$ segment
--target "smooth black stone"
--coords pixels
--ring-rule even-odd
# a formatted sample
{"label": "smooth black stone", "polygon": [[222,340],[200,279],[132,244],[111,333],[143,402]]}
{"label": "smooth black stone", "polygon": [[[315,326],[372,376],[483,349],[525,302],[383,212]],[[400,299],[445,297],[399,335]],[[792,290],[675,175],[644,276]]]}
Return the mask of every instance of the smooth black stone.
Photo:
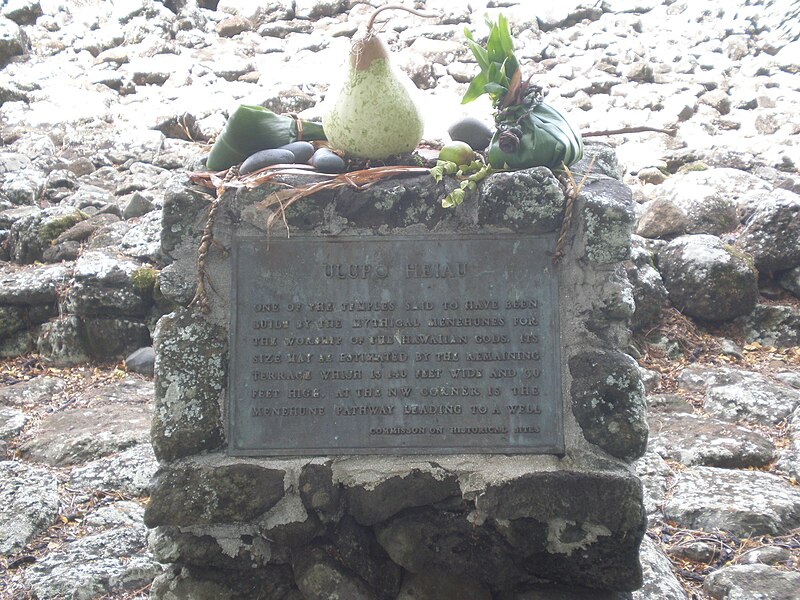
{"label": "smooth black stone", "polygon": [[125,360],[126,368],[130,371],[140,374],[150,376],[154,376],[155,353],[153,348],[149,346],[140,348],[129,355]]}
{"label": "smooth black stone", "polygon": [[314,148],[311,143],[303,141],[296,141],[298,142],[293,142],[280,147],[279,150],[289,150],[295,157],[294,162],[298,164],[305,164],[310,160],[314,153]]}
{"label": "smooth black stone", "polygon": [[295,156],[290,150],[280,149],[270,149],[257,152],[247,158],[242,164],[238,172],[243,175],[256,171],[264,167],[276,164],[293,164],[295,161]]}
{"label": "smooth black stone", "polygon": [[489,146],[493,133],[492,129],[483,122],[476,118],[472,117],[466,117],[456,122],[447,130],[452,140],[465,142],[474,150],[479,152],[484,150]]}
{"label": "smooth black stone", "polygon": [[343,159],[331,151],[324,148],[319,148],[314,154],[311,160],[311,164],[319,171],[325,173],[342,173],[345,169],[345,163]]}

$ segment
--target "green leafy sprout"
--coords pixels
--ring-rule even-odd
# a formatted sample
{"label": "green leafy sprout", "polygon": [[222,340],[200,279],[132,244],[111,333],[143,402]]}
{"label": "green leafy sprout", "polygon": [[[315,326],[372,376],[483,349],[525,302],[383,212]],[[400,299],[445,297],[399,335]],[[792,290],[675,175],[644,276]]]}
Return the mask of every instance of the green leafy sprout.
{"label": "green leafy sprout", "polygon": [[485,93],[489,95],[495,108],[508,106],[507,97],[510,91],[514,93],[519,86],[521,77],[519,63],[513,52],[513,41],[511,37],[507,19],[500,13],[497,23],[493,23],[487,16],[486,23],[490,29],[485,48],[478,43],[469,29],[465,28],[466,41],[476,60],[481,70],[479,74],[474,77],[462,99],[462,104],[473,101]]}

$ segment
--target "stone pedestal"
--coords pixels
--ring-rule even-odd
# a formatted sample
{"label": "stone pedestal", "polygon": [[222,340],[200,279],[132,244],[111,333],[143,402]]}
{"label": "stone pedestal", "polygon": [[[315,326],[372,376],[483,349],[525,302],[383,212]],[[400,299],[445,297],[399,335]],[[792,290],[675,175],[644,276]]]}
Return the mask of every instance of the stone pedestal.
{"label": "stone pedestal", "polygon": [[[155,479],[145,521],[155,529],[151,543],[159,559],[172,565],[153,585],[154,598],[374,599],[465,598],[521,600],[556,585],[586,590],[584,598],[619,598],[642,585],[638,551],[645,527],[641,484],[629,465],[645,451],[647,436],[643,389],[635,362],[620,350],[627,345],[627,321],[635,309],[622,262],[627,259],[634,216],[630,191],[613,177],[613,154],[600,145],[589,146],[609,172],[596,168],[577,200],[565,253],[554,268],[559,269],[560,369],[565,454],[559,455],[454,454],[276,457],[231,456],[227,445],[224,422],[232,400],[228,396],[231,266],[229,250],[234,235],[261,235],[267,244],[268,196],[277,188],[229,189],[217,210],[214,245],[207,259],[209,313],[186,308],[196,282],[197,247],[213,197],[191,185],[175,185],[166,196],[162,249],[170,264],[159,274],[158,291],[181,307],[160,320],[156,334],[156,403],[152,438],[161,467]],[[386,180],[362,191],[344,189],[303,199],[285,212],[290,232],[322,236],[473,235],[558,233],[567,201],[554,175],[544,168],[491,175],[458,209],[442,209],[438,201],[454,183],[435,184],[427,175]],[[280,223],[268,235],[287,234]]]}

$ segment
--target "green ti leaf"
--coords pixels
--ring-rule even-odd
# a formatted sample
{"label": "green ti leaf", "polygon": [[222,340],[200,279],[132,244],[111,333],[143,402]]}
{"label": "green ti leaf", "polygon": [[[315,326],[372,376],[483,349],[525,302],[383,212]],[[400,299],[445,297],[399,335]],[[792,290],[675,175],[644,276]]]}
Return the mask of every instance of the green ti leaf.
{"label": "green ti leaf", "polygon": [[486,75],[482,72],[474,77],[463,97],[461,103],[465,104],[476,99],[485,93],[484,87],[487,83]]}
{"label": "green ti leaf", "polygon": [[488,69],[489,63],[488,51],[474,41],[474,39],[469,29],[465,28],[465,34],[468,45],[476,59],[482,71]]}
{"label": "green ti leaf", "polygon": [[476,59],[481,70],[471,83],[467,91],[462,99],[462,103],[470,102],[484,93],[489,94],[495,107],[500,106],[509,89],[510,81],[519,69],[519,64],[513,52],[513,41],[511,37],[507,20],[503,15],[499,15],[497,23],[493,23],[488,17],[486,21],[489,31],[485,48],[476,42],[473,35],[469,30],[465,28],[465,35],[468,45]]}

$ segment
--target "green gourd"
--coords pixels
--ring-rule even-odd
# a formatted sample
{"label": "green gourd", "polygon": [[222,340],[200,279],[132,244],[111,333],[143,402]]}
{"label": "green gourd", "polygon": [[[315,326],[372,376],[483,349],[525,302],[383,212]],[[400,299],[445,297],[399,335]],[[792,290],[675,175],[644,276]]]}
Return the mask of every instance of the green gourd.
{"label": "green gourd", "polygon": [[340,90],[331,94],[326,101],[326,108],[323,114],[322,123],[330,145],[350,156],[368,159],[384,159],[390,156],[413,151],[422,139],[424,126],[422,114],[412,96],[413,84],[407,76],[392,65],[386,44],[372,31],[376,16],[384,10],[397,8],[422,16],[429,16],[401,6],[387,5],[376,10],[368,20],[365,37],[356,40],[352,45],[347,65],[347,73]]}

